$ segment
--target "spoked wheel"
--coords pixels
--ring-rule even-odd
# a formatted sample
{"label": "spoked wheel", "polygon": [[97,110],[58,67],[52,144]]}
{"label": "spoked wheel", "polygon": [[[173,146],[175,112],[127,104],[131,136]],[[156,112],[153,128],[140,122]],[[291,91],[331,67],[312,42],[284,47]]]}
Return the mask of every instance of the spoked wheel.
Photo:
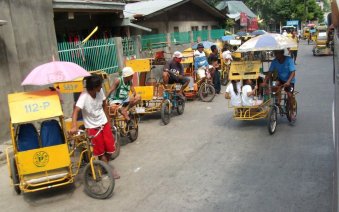
{"label": "spoked wheel", "polygon": [[199,91],[198,92],[200,97],[202,101],[206,102],[210,102],[214,99],[215,95],[215,90],[213,86],[207,83],[203,83],[200,87]]}
{"label": "spoked wheel", "polygon": [[179,97],[178,96],[177,105],[177,113],[180,115],[184,113],[185,105],[185,100]]}
{"label": "spoked wheel", "polygon": [[228,71],[224,71],[223,73],[222,71],[221,80],[221,84],[224,86],[226,86],[228,82]]}
{"label": "spoked wheel", "polygon": [[114,189],[115,183],[115,181],[113,177],[112,170],[105,162],[98,160],[93,160],[93,168],[95,175],[96,179],[94,179],[94,175],[92,172],[92,168],[90,163],[86,165],[85,169],[84,170],[84,182],[85,192],[91,197],[98,199],[104,199],[109,198],[112,194]]}
{"label": "spoked wheel", "polygon": [[135,142],[133,141],[137,140],[138,136],[138,119],[137,114],[136,116],[135,114],[131,116],[131,121],[129,122],[127,128],[128,126],[128,131],[127,135],[131,142]]}
{"label": "spoked wheel", "polygon": [[272,107],[269,112],[268,121],[268,130],[271,135],[275,133],[277,125],[277,109],[274,107]]}
{"label": "spoked wheel", "polygon": [[15,158],[13,157],[11,158],[10,159],[10,166],[11,176],[13,183],[15,192],[19,195],[20,193],[21,195],[21,190],[19,185],[18,184],[20,183],[19,178],[17,167],[15,162]]}
{"label": "spoked wheel", "polygon": [[297,115],[297,102],[295,98],[294,101],[293,108],[295,117],[293,121],[292,118],[292,112],[289,107],[289,101],[287,101],[286,106],[286,108],[287,118],[290,123],[295,123]]}
{"label": "spoked wheel", "polygon": [[166,125],[170,122],[170,113],[171,115],[170,108],[170,102],[167,100],[162,103],[161,112],[161,118],[165,126]]}
{"label": "spoked wheel", "polygon": [[121,142],[120,134],[119,132],[115,132],[115,129],[112,129],[112,133],[114,134],[115,144],[115,152],[111,155],[111,159],[113,160],[117,158],[120,154]]}

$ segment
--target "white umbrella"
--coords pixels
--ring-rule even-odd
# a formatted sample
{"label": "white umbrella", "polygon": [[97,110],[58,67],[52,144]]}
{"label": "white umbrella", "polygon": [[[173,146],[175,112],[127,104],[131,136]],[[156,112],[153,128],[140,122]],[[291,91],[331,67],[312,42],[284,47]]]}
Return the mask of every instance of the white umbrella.
{"label": "white umbrella", "polygon": [[284,49],[289,48],[297,47],[297,43],[292,39],[279,34],[269,33],[268,33],[253,38],[247,41],[243,44],[237,49],[237,52],[261,51],[265,51],[280,50]]}

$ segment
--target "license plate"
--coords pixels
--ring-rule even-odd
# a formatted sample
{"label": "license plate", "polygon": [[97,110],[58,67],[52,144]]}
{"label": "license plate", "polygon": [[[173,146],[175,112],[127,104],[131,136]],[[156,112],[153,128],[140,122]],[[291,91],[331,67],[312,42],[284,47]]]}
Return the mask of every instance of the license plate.
{"label": "license plate", "polygon": [[141,113],[145,113],[145,107],[136,107],[136,113],[139,113],[137,114]]}

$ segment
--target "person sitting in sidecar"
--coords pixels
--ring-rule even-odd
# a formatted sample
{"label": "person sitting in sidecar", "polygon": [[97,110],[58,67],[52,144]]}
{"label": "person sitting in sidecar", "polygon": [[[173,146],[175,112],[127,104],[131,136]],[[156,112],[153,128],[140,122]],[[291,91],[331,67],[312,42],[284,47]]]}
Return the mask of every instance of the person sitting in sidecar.
{"label": "person sitting in sidecar", "polygon": [[[132,68],[130,67],[124,67],[122,71],[122,76],[117,78],[114,82],[110,89],[108,94],[109,104],[112,105],[122,105],[121,113],[128,122],[130,119],[128,115],[128,110],[137,104],[141,99],[142,98],[138,95],[137,95],[132,82],[134,72]],[[132,96],[129,96],[130,91],[132,92]]]}

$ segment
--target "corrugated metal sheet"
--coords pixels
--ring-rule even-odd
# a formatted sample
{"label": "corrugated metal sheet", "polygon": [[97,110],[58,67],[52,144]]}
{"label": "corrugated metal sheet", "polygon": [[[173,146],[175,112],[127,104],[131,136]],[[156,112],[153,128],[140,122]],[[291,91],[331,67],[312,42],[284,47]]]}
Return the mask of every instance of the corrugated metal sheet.
{"label": "corrugated metal sheet", "polygon": [[148,15],[167,8],[180,2],[185,1],[183,0],[151,0],[149,1],[141,2],[126,4],[124,12],[124,16],[127,17],[133,18],[133,16],[137,14],[140,15],[146,16]]}
{"label": "corrugated metal sheet", "polygon": [[236,14],[242,12],[246,13],[248,16],[249,17],[254,18],[252,17],[256,17],[256,15],[241,1],[222,1],[224,2],[220,2],[216,7],[217,9],[222,10],[226,8],[227,6],[228,10],[228,14]]}

